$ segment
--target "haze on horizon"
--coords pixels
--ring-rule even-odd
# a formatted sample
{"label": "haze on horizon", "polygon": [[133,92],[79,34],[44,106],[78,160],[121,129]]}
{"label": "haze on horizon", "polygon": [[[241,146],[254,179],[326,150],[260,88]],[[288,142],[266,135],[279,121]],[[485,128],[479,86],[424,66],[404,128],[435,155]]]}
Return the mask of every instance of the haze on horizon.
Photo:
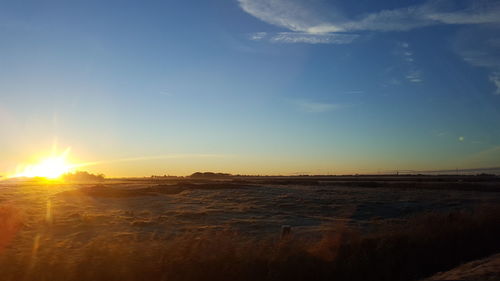
{"label": "haze on horizon", "polygon": [[61,152],[71,147],[70,159],[75,163],[91,163],[84,170],[112,176],[186,175],[198,171],[211,171],[238,174],[322,174],[367,173],[400,170],[431,170],[500,167],[500,1],[487,0],[357,1],[296,0],[166,1],[21,1],[3,1],[0,13],[0,146],[1,150],[0,175],[12,173],[16,168],[46,155],[55,147]]}

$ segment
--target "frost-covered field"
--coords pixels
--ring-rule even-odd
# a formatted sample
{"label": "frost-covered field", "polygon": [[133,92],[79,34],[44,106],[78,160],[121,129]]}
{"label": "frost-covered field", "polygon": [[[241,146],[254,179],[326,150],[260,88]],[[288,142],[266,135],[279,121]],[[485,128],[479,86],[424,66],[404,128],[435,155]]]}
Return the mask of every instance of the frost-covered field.
{"label": "frost-covered field", "polygon": [[[48,184],[32,182],[3,182],[0,186],[0,203],[10,208],[23,223],[12,242],[17,251],[30,250],[35,239],[55,247],[75,249],[96,238],[115,239],[126,236],[131,236],[144,238],[169,236],[188,231],[229,229],[250,234],[279,234],[282,225],[292,225],[294,232],[309,232],[317,229],[340,224],[363,226],[385,219],[402,219],[420,212],[472,207],[476,205],[500,203],[499,193],[488,192],[390,188],[370,188],[333,186],[267,185],[237,185],[225,186],[223,182],[220,189],[212,188],[200,189],[190,188],[169,194],[153,192],[143,192],[145,187],[172,188],[168,185],[139,181],[110,181],[100,184]],[[117,191],[104,194],[94,194],[90,192],[78,192],[82,189],[106,189]],[[136,193],[119,193],[124,190],[142,190]]]}
{"label": "frost-covered field", "polygon": [[40,260],[49,260],[57,253],[63,253],[67,261],[76,260],[94,242],[118,244],[133,241],[165,241],[187,233],[196,237],[196,233],[227,231],[253,237],[279,237],[282,224],[292,226],[292,235],[312,236],[330,228],[349,227],[368,229],[372,225],[388,220],[396,222],[426,211],[445,211],[455,209],[470,209],[480,205],[500,205],[500,193],[468,190],[405,188],[403,182],[396,187],[357,187],[352,184],[330,183],[300,185],[288,182],[284,184],[268,184],[257,181],[227,183],[219,182],[181,184],[174,182],[162,182],[146,180],[108,180],[101,183],[48,183],[32,181],[0,181],[0,214],[3,218],[3,226],[0,243],[0,256],[5,260],[30,257],[33,263]]}

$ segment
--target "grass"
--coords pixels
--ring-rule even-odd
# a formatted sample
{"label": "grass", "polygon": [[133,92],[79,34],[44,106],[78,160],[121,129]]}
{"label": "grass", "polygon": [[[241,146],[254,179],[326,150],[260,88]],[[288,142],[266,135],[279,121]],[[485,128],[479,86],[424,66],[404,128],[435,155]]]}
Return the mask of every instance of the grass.
{"label": "grass", "polygon": [[69,258],[63,249],[43,249],[43,244],[38,251],[48,251],[50,258],[39,258],[35,252],[25,255],[0,255],[0,275],[4,281],[25,280],[34,281],[87,280],[100,281],[171,280],[196,281],[209,280],[352,280],[417,280],[431,275],[436,272],[450,269],[462,263],[489,255],[500,251],[500,208],[485,207],[472,211],[459,211],[451,213],[428,213],[409,219],[406,223],[393,224],[385,223],[368,232],[332,226],[326,228],[319,238],[298,236],[293,236],[280,240],[273,237],[263,238],[251,237],[230,231],[214,232],[188,233],[168,239],[153,239],[145,241],[131,238],[125,241],[94,240],[76,255]]}
{"label": "grass", "polygon": [[17,232],[18,232],[22,225],[21,221],[20,216],[16,209],[9,205],[0,206],[0,254],[4,248],[9,245],[12,240]]}

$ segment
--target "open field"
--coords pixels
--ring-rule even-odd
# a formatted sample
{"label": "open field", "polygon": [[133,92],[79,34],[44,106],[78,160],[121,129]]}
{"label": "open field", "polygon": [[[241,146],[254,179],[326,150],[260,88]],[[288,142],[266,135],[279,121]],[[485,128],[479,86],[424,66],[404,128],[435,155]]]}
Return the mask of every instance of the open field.
{"label": "open field", "polygon": [[[97,182],[48,183],[41,181],[0,181],[0,273],[4,280],[319,280],[334,278],[341,280],[415,280],[500,251],[500,213],[500,178],[490,176],[360,176],[354,177],[227,177],[220,179],[165,179],[161,178],[127,179],[113,179]],[[292,225],[292,234],[280,240],[281,225]]]}

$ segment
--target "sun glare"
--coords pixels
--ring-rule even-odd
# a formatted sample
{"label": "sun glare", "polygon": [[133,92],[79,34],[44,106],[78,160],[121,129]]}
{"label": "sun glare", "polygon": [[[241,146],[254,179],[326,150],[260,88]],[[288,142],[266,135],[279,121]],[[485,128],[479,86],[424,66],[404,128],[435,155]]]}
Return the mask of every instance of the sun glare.
{"label": "sun glare", "polygon": [[22,172],[16,174],[14,177],[27,177],[31,178],[36,177],[40,177],[50,179],[54,179],[58,178],[64,174],[68,173],[73,171],[74,165],[68,163],[67,158],[68,153],[70,149],[66,149],[62,154],[58,155],[52,155],[48,157],[42,159],[39,163],[25,166]]}

